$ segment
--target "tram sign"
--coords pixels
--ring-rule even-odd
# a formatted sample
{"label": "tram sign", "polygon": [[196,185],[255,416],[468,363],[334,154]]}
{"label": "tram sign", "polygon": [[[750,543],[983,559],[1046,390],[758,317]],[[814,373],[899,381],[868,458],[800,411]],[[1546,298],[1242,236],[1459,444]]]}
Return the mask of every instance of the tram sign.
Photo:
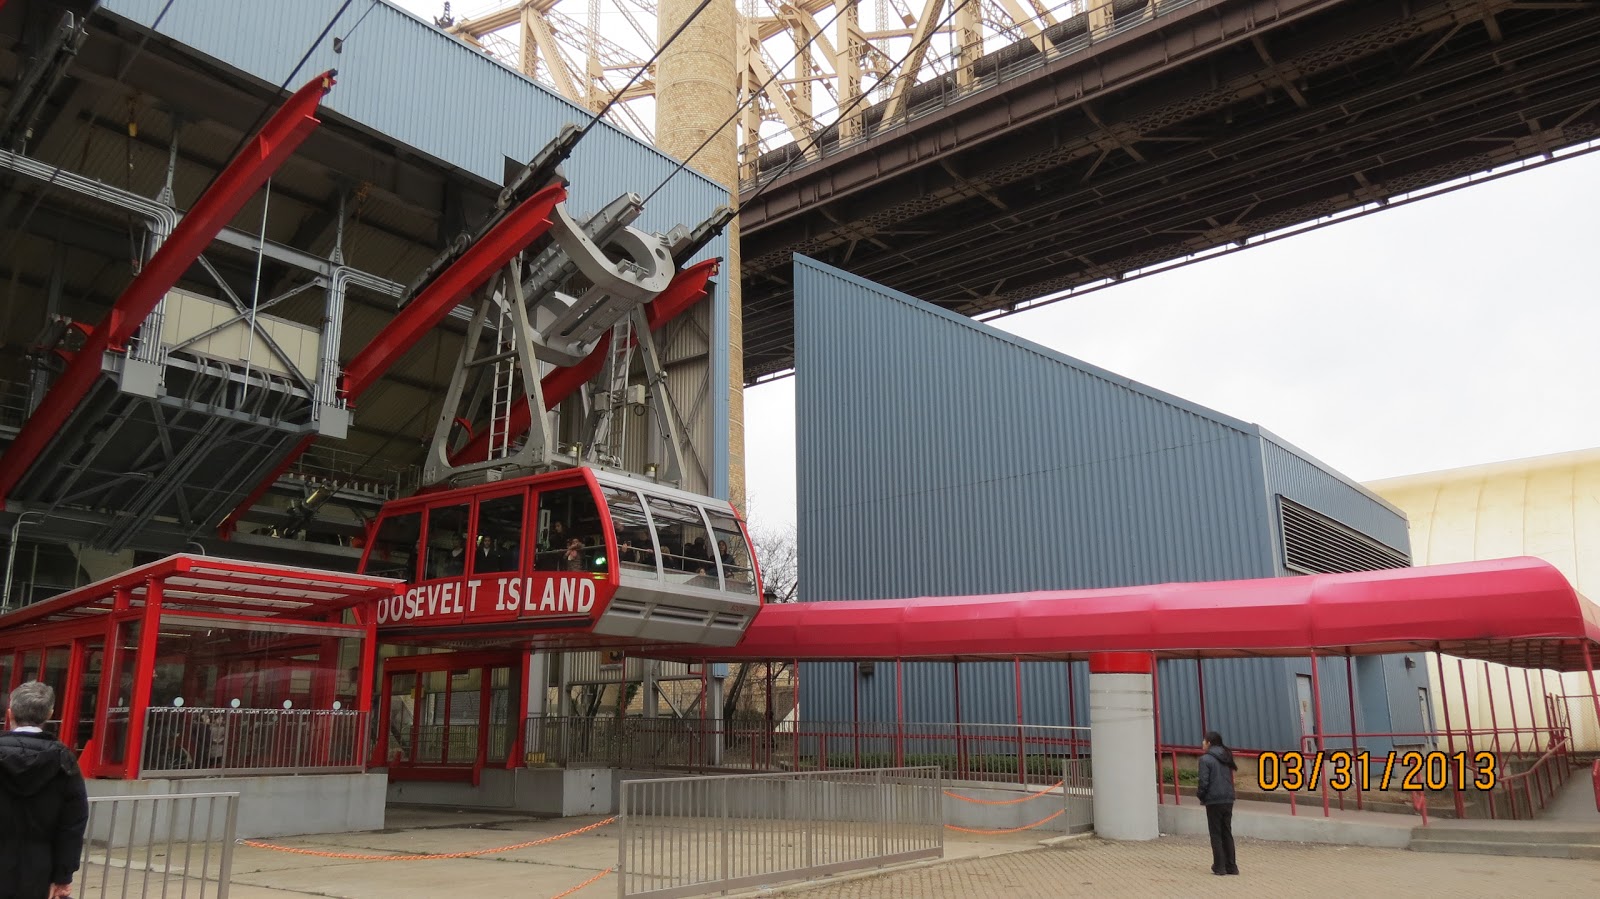
{"label": "tram sign", "polygon": [[401,595],[389,598],[378,605],[377,616],[378,624],[426,624],[494,622],[539,617],[591,617],[597,603],[599,574],[535,574],[529,576],[461,577],[413,586]]}

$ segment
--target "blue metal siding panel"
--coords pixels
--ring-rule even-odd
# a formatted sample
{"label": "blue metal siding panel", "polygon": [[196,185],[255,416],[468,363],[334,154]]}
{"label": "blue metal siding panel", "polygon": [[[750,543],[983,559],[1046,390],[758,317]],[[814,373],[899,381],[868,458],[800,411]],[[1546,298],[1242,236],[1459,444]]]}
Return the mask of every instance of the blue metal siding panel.
{"label": "blue metal siding panel", "polygon": [[[1267,543],[1258,526],[1260,477],[1251,434],[1229,420],[993,329],[811,262],[796,259],[798,515],[803,597],[808,600],[1000,592],[1270,576],[1273,572]],[[914,539],[904,528],[918,523]]]}
{"label": "blue metal siding panel", "polygon": [[[796,259],[798,505],[802,598],[809,600],[904,597],[1272,576],[1259,443],[1254,428],[809,260]],[[1207,722],[1240,746],[1293,747],[1298,727],[1291,682],[1282,659],[1207,661]],[[1087,666],[1075,662],[1069,688],[1066,663],[1029,662],[1023,666],[1024,720],[1031,724],[1089,723]],[[961,720],[976,723],[1015,723],[1014,670],[1009,662],[961,664]],[[1191,661],[1162,663],[1162,733],[1172,743],[1199,743],[1199,708]],[[809,720],[851,720],[848,672],[808,665],[804,681],[818,687],[804,703]],[[948,664],[906,664],[907,719],[954,708],[910,698],[953,692]],[[862,719],[874,708],[893,716],[893,688],[877,666],[877,685],[863,688]],[[820,684],[835,675],[848,679],[844,685]]]}
{"label": "blue metal siding panel", "polygon": [[1267,501],[1271,514],[1270,529],[1276,573],[1287,575],[1275,497],[1279,495],[1337,521],[1386,545],[1410,554],[1407,519],[1403,513],[1374,494],[1266,432],[1262,432],[1261,449]]}

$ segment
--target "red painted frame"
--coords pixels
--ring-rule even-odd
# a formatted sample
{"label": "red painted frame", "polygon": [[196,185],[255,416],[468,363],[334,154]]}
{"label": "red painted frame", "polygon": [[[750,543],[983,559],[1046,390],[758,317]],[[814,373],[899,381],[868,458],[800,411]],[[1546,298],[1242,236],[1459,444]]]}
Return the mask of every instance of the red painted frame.
{"label": "red painted frame", "polygon": [[[39,652],[39,665],[30,672],[14,663],[6,690],[30,677],[41,677],[48,658],[46,650],[66,646],[71,650],[66,682],[58,698],[62,740],[81,752],[80,765],[89,778],[137,778],[143,751],[143,733],[155,671],[157,639],[163,617],[206,618],[225,623],[282,626],[287,620],[327,628],[361,641],[358,710],[371,714],[373,667],[377,641],[373,600],[398,592],[403,584],[391,579],[199,556],[176,555],[142,566],[0,617],[0,655],[13,655],[18,663],[28,652]],[[126,742],[120,762],[109,762],[99,737],[108,733],[111,693],[124,659],[119,629],[132,622],[141,625],[135,655]],[[238,604],[223,598],[237,594],[226,587],[232,577],[249,585],[275,582],[280,590],[303,589],[320,595],[307,597],[279,596],[280,601],[299,601],[301,607],[273,612],[263,607],[254,615],[206,611],[207,607],[233,610]],[[95,696],[93,735],[80,747],[76,740],[86,656],[97,640],[104,649],[99,688]],[[324,677],[312,687],[325,699],[332,695]],[[186,595],[210,588],[216,596]],[[182,600],[169,599],[168,593],[185,594]],[[341,620],[348,611],[355,622]]]}

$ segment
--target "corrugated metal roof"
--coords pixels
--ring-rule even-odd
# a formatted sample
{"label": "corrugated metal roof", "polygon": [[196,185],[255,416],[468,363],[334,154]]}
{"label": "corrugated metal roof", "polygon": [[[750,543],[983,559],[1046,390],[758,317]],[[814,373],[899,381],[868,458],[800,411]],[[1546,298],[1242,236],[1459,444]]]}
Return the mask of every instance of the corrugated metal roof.
{"label": "corrugated metal roof", "polygon": [[[551,140],[563,125],[585,123],[592,114],[403,10],[382,2],[352,4],[295,75],[298,83],[330,68],[339,70],[338,84],[323,102],[325,109],[493,185],[502,184],[507,159],[524,162]],[[269,0],[236,0],[227,4],[173,3],[159,23],[158,32],[274,87],[283,83],[341,5],[339,0],[297,0],[292,6]],[[575,209],[595,210],[626,189],[648,194],[673,168],[677,161],[604,122],[583,143],[568,166]],[[671,210],[696,209],[691,225],[706,217],[729,193],[699,173],[689,169],[677,176],[645,213],[644,225],[660,230],[672,226]],[[147,28],[162,14],[165,0],[107,0],[102,9]],[[333,49],[333,38],[347,36],[339,53]]]}

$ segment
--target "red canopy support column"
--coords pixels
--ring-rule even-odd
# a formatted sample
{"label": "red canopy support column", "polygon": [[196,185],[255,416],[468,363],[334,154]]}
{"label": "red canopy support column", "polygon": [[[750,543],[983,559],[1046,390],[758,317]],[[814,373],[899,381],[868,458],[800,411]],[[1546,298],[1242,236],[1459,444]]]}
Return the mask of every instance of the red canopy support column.
{"label": "red canopy support column", "polygon": [[896,724],[895,735],[895,763],[897,767],[904,765],[904,743],[905,721],[903,671],[903,661],[896,658],[895,669]]}
{"label": "red canopy support column", "polygon": [[1204,664],[1204,656],[1196,654],[1196,675],[1200,725],[1200,729],[1203,734],[1209,731],[1206,707],[1205,685],[1203,668]]}
{"label": "red canopy support column", "polygon": [[[1355,698],[1352,655],[1348,646],[1346,652],[1346,671],[1352,765],[1359,751],[1356,696]],[[1361,810],[1363,806],[1362,784],[1359,779],[1355,779],[1356,801],[1357,810]],[[1344,793],[1340,791],[1340,807],[1344,809]]]}
{"label": "red canopy support column", "polygon": [[1159,738],[1153,655],[1143,652],[1097,653],[1090,656],[1090,701],[1091,755],[1095,778],[1094,815],[1097,836],[1114,840],[1154,840],[1160,836],[1160,788],[1156,761]]}
{"label": "red canopy support column", "polygon": [[1019,784],[1026,784],[1026,760],[1024,728],[1023,680],[1020,657],[1014,657],[1014,684],[1015,712],[1017,735],[1018,780]]}
{"label": "red canopy support column", "polygon": [[133,693],[130,701],[127,743],[125,755],[125,776],[131,778],[138,777],[142,772],[143,740],[154,676],[164,584],[163,579],[152,577],[146,580],[145,604],[142,613],[136,654]]}
{"label": "red canopy support column", "polygon": [[1072,758],[1077,759],[1079,752],[1078,733],[1075,729],[1079,726],[1077,721],[1073,661],[1065,661],[1067,678],[1068,717],[1069,727],[1074,728],[1071,732],[1070,740]]}
{"label": "red canopy support column", "polygon": [[[1451,720],[1447,683],[1445,678],[1442,648],[1436,643],[1436,657],[1439,682],[1439,695],[1443,709],[1445,721],[1445,729],[1449,754],[1454,757],[1455,751],[1453,728]],[[1453,792],[1457,819],[1465,818],[1464,802],[1461,793],[1458,789]],[[1466,696],[1463,692],[1463,703]]]}
{"label": "red canopy support column", "polygon": [[954,727],[956,745],[955,750],[955,770],[957,779],[963,779],[966,773],[966,749],[963,738],[962,729],[960,659],[952,661],[953,679]]}
{"label": "red canopy support column", "polygon": [[[1314,770],[1320,775],[1321,759],[1325,758],[1325,750],[1324,736],[1326,729],[1324,725],[1317,653],[1313,649],[1310,654],[1310,660],[1313,700],[1313,721],[1316,734],[1316,747],[1318,762],[1307,768],[1308,775]],[[1331,815],[1329,795],[1327,788],[1327,777],[1317,776],[1322,796],[1322,802],[1325,818]]]}

